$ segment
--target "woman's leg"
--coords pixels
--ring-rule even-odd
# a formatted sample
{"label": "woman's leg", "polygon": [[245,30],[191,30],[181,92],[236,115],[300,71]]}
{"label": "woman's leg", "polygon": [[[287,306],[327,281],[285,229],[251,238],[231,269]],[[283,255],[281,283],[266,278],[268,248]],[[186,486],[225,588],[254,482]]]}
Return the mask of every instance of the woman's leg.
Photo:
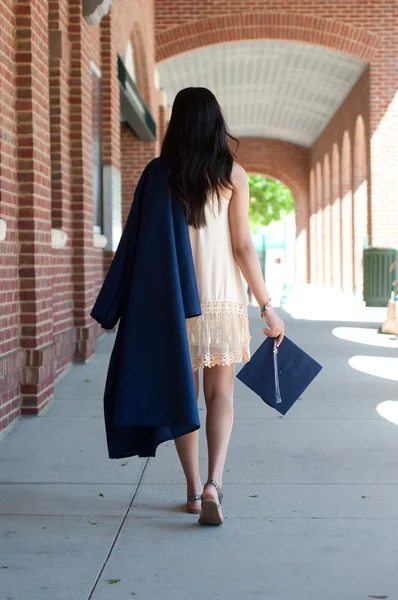
{"label": "woman's leg", "polygon": [[[196,495],[202,493],[203,487],[200,476],[199,469],[198,433],[198,430],[175,439],[175,444],[187,482],[187,495]],[[193,372],[197,399],[199,395],[199,371]],[[189,509],[200,509],[201,504],[200,500],[188,502]]]}
{"label": "woman's leg", "polygon": [[[217,366],[209,368],[204,368],[204,377],[203,381],[205,398],[207,410],[206,421],[206,431],[208,450],[208,480],[213,479],[221,486],[228,447],[233,424],[233,397],[235,364],[228,366]],[[202,496],[205,498],[217,498],[217,493],[214,486],[206,486]]]}

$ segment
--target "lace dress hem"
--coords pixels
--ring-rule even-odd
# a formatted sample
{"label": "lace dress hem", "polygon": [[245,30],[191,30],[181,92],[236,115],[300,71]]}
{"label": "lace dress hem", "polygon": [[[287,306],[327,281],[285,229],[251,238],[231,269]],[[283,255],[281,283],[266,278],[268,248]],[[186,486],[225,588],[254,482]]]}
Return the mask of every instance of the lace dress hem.
{"label": "lace dress hem", "polygon": [[248,361],[250,357],[250,349],[249,345],[250,337],[247,309],[247,304],[234,301],[226,301],[206,301],[201,303],[202,312],[201,316],[188,319],[186,323],[192,366],[193,370],[203,367],[210,367],[218,365],[228,365],[238,362]]}
{"label": "lace dress hem", "polygon": [[200,368],[208,367],[209,368],[216,366],[226,366],[237,363],[246,362],[250,360],[250,352],[247,350],[243,350],[240,352],[236,351],[227,353],[219,354],[214,353],[210,354],[202,355],[195,358],[191,358],[191,363],[193,371],[196,371]]}

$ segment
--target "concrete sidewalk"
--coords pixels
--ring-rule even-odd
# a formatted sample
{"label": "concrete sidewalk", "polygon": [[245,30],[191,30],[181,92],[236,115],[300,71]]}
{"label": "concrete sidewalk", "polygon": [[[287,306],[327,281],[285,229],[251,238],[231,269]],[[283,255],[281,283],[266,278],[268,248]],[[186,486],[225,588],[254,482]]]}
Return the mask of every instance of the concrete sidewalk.
{"label": "concrete sidewalk", "polygon": [[[139,600],[244,600],[248,598],[272,598],[276,600],[364,600],[373,595],[398,600],[398,426],[375,411],[380,402],[391,411],[398,396],[394,372],[398,358],[397,342],[383,335],[383,346],[376,345],[377,334],[357,336],[361,343],[343,339],[345,328],[351,328],[348,337],[356,339],[353,328],[375,328],[379,325],[296,320],[286,315],[287,334],[325,366],[323,372],[286,417],[281,418],[237,381],[235,398],[236,416],[224,480],[224,525],[215,529],[197,525],[197,516],[184,513],[185,485],[173,442],[161,445],[156,458],[109,461],[106,450],[102,409],[102,395],[113,334],[106,335],[91,363],[73,368],[56,388],[56,399],[43,416],[23,419],[0,444],[0,600],[120,600],[135,597]],[[379,356],[388,358],[382,377],[363,373]],[[262,340],[260,322],[252,308],[252,352]],[[201,476],[206,477],[205,427],[201,428]],[[339,338],[331,333],[339,325]]]}

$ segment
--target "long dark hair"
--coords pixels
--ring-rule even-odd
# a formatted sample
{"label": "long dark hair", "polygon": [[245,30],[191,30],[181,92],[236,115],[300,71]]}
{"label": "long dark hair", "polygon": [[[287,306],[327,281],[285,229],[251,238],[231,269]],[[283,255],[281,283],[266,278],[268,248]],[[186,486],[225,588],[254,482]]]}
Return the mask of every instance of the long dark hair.
{"label": "long dark hair", "polygon": [[231,178],[234,156],[228,145],[228,138],[233,139],[239,145],[239,141],[229,134],[219,103],[211,91],[201,87],[189,87],[179,91],[174,100],[170,122],[163,141],[161,155],[168,163],[170,169],[169,182],[170,188],[179,198],[182,203],[188,223],[196,228],[204,227],[205,223],[205,205],[209,193],[213,193],[220,200],[219,187],[234,189]]}

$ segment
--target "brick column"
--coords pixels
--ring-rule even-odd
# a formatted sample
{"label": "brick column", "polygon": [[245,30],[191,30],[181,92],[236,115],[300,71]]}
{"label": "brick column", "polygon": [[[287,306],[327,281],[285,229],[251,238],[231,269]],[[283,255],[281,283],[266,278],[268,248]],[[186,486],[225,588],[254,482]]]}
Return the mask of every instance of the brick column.
{"label": "brick column", "polygon": [[52,183],[52,217],[53,227],[63,229],[70,234],[70,152],[69,129],[69,79],[70,53],[68,35],[68,5],[66,0],[49,0],[49,74],[50,114]]}
{"label": "brick column", "polygon": [[71,362],[74,352],[74,339],[73,306],[71,240],[72,234],[71,211],[71,188],[69,101],[70,51],[68,35],[68,0],[49,0],[48,22],[49,26],[49,77],[51,156],[52,227],[68,235],[65,247],[53,248],[53,275],[52,279],[53,301],[54,340],[56,352],[58,374]]}
{"label": "brick column", "polygon": [[308,188],[306,195],[300,198],[295,198],[296,210],[296,241],[294,250],[295,258],[295,283],[299,285],[307,284],[310,278],[309,271],[309,257],[308,253],[309,243],[309,201]]}
{"label": "brick column", "polygon": [[341,272],[342,268],[341,263],[341,196],[340,163],[340,157],[338,145],[334,144],[332,149],[331,182],[331,233],[332,271],[331,275],[332,279],[332,287],[337,290],[341,290]]}
{"label": "brick column", "polygon": [[101,22],[101,46],[102,96],[102,148],[103,182],[104,228],[104,234],[107,238],[107,244],[104,254],[104,271],[107,272],[115,250],[119,241],[121,233],[121,183],[120,160],[120,94],[117,69],[117,51],[116,47],[117,33],[114,6]]}
{"label": "brick column", "polygon": [[309,197],[309,225],[308,248],[309,278],[311,284],[317,283],[317,232],[316,225],[317,227],[316,216],[316,193],[315,170],[311,168],[310,174]]}
{"label": "brick column", "polygon": [[316,166],[315,175],[316,203],[316,215],[315,220],[317,244],[316,256],[312,255],[311,259],[315,259],[316,263],[316,282],[319,286],[324,284],[324,243],[323,220],[324,203],[322,171],[321,164],[318,162]]}
{"label": "brick column", "polygon": [[358,117],[355,130],[353,165],[353,181],[354,185],[353,204],[353,237],[354,245],[353,249],[354,253],[354,290],[355,296],[358,302],[363,302],[363,252],[368,232],[368,182],[367,171],[368,167],[367,162],[367,142],[364,122],[362,117]]}
{"label": "brick column", "polygon": [[0,39],[4,50],[0,63],[0,84],[1,90],[0,117],[2,131],[0,137],[0,306],[0,430],[5,429],[20,413],[20,383],[26,352],[19,346],[19,317],[18,246],[18,207],[17,162],[16,150],[17,142],[15,103],[15,65],[14,61],[15,45],[15,25],[14,0],[8,0],[2,3],[0,25]]}
{"label": "brick column", "polygon": [[324,276],[324,285],[331,288],[331,175],[329,154],[326,154],[324,158],[323,167],[323,197],[324,201],[323,218],[323,256],[324,266],[323,270]]}
{"label": "brick column", "polygon": [[92,118],[91,101],[92,97],[90,63],[88,58],[90,54],[88,25],[82,17],[82,9],[80,0],[69,0],[69,31],[71,50],[70,103],[71,139],[71,184],[73,244],[73,310],[76,335],[75,360],[84,360],[91,356],[94,352],[98,328],[89,315],[95,298],[96,289],[96,254],[93,244],[93,207],[92,184]]}
{"label": "brick column", "polygon": [[45,406],[52,395],[55,368],[53,334],[51,269],[51,175],[48,89],[49,85],[48,64],[48,2],[44,0],[19,0],[15,3],[16,21],[16,100],[18,147],[17,152],[18,160],[19,206],[18,222],[20,251],[19,263],[20,307],[20,345],[26,349],[26,365],[24,369],[21,389],[22,399],[22,413],[35,414]]}
{"label": "brick column", "polygon": [[349,135],[347,132],[344,136],[341,154],[341,251],[342,261],[341,282],[343,292],[352,293],[353,289],[353,235],[352,200],[352,171],[351,144]]}

